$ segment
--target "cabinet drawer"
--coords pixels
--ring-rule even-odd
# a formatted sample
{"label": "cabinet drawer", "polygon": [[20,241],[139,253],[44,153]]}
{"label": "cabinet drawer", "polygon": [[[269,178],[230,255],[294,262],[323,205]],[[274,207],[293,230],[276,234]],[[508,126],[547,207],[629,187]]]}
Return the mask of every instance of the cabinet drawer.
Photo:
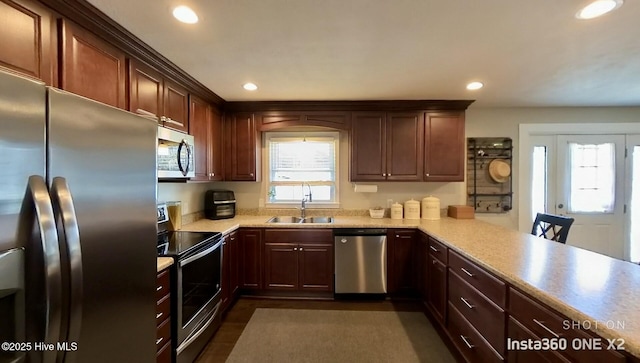
{"label": "cabinet drawer", "polygon": [[170,363],[172,362],[171,357],[171,346],[170,342],[167,342],[157,353],[156,359],[156,363]]}
{"label": "cabinet drawer", "polygon": [[454,251],[449,250],[449,268],[453,271],[466,282],[473,286],[497,305],[504,309],[506,305],[506,286],[504,282],[491,275],[475,264]]}
{"label": "cabinet drawer", "polygon": [[442,262],[446,265],[447,263],[447,247],[443,244],[437,241],[433,238],[429,236],[429,253],[436,258]]}
{"label": "cabinet drawer", "polygon": [[157,351],[160,351],[165,344],[167,344],[170,340],[170,328],[171,326],[170,319],[167,319],[162,322],[160,326],[157,327],[157,336],[156,343]]}
{"label": "cabinet drawer", "polygon": [[[512,347],[508,351],[508,361],[511,363],[546,362],[551,363],[569,363],[570,361],[566,358],[562,356],[557,352],[547,350],[513,349],[517,347]],[[513,341],[521,341],[528,340],[539,341],[542,339],[511,317],[510,316],[508,324],[508,337]]]}
{"label": "cabinet drawer", "polygon": [[265,229],[265,242],[282,243],[309,243],[328,242],[333,243],[333,231],[329,229],[316,229],[312,230],[306,229]]}
{"label": "cabinet drawer", "polygon": [[158,274],[157,281],[156,296],[156,300],[160,300],[166,295],[170,292],[169,286],[170,286],[169,270],[167,269]]}
{"label": "cabinet drawer", "polygon": [[504,355],[505,341],[504,333],[505,319],[505,314],[503,310],[494,304],[474,288],[465,282],[456,274],[450,271],[449,276],[449,303],[455,307],[495,349],[499,354]]}
{"label": "cabinet drawer", "polygon": [[514,289],[509,288],[509,313],[515,317],[521,324],[542,338],[562,338],[566,339],[568,348],[563,354],[574,360],[584,363],[613,362],[625,362],[625,357],[621,354],[612,350],[606,350],[608,343],[606,339],[601,338],[602,350],[589,350],[585,349],[575,350],[571,349],[572,343],[576,340],[592,341],[594,335],[588,332],[582,330],[570,328],[571,320],[560,315]]}
{"label": "cabinet drawer", "polygon": [[170,304],[171,300],[170,298],[171,294],[166,294],[161,300],[157,302],[156,317],[157,326],[158,326],[165,320],[169,318],[170,314]]}
{"label": "cabinet drawer", "polygon": [[449,331],[452,340],[467,362],[503,362],[504,360],[484,339],[465,319],[455,307],[449,303],[449,311],[447,327]]}

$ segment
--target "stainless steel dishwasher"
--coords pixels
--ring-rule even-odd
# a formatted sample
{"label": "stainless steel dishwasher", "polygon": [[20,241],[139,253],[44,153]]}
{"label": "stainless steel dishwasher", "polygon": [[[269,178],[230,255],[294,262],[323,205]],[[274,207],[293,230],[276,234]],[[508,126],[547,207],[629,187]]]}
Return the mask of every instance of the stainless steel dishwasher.
{"label": "stainless steel dishwasher", "polygon": [[374,294],[387,293],[387,274],[386,229],[334,229],[335,255],[335,294],[353,294],[357,293]]}

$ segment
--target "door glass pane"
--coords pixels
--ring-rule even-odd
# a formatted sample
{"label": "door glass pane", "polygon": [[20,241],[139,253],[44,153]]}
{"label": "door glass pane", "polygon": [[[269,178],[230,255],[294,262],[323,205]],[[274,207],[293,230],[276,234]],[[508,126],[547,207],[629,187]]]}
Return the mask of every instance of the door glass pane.
{"label": "door glass pane", "polygon": [[593,144],[586,144],[570,143],[570,189],[568,205],[569,212],[580,213],[596,212],[601,213],[612,213],[614,208],[615,184],[615,152],[613,143]]}
{"label": "door glass pane", "polygon": [[631,185],[630,226],[630,260],[633,262],[640,262],[640,146],[634,146],[632,156]]}
{"label": "door glass pane", "polygon": [[547,146],[535,146],[533,150],[532,171],[532,199],[531,203],[532,207],[532,223],[538,213],[545,213],[547,210],[546,206],[547,194]]}

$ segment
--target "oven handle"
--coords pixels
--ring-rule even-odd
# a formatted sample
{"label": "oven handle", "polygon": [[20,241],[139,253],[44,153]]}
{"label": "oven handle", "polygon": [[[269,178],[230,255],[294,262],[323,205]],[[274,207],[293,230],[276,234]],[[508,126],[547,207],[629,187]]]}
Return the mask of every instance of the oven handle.
{"label": "oven handle", "polygon": [[200,252],[179,262],[180,267],[184,266],[195,260],[196,260],[210,253],[221,246],[222,244],[222,240],[221,240],[217,242],[217,243],[203,251]]}
{"label": "oven handle", "polygon": [[221,305],[221,300],[216,305],[210,317],[197,331],[181,344],[177,349],[177,354],[179,354],[189,345],[201,335],[210,325],[217,315],[219,309]]}

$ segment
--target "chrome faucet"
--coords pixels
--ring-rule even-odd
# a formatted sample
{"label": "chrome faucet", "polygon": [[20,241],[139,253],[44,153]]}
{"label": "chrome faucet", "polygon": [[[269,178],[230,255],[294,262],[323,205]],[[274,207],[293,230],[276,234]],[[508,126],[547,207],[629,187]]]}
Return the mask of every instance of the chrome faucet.
{"label": "chrome faucet", "polygon": [[[309,184],[304,182],[302,182],[302,190],[303,196],[301,202],[301,209],[300,207],[301,213],[301,218],[304,219],[306,215],[305,213],[306,209],[306,202],[312,202],[312,197],[311,188]],[[308,190],[308,194],[304,194],[304,185],[307,184]]]}

